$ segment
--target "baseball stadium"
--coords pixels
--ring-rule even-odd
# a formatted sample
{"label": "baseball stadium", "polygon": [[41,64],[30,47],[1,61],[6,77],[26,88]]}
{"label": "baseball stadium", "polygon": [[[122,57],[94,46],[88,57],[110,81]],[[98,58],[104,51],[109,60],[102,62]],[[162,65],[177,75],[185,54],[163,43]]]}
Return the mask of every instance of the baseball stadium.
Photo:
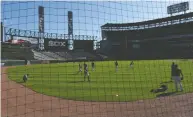
{"label": "baseball stadium", "polygon": [[167,0],[163,1],[155,1],[150,1],[2,1],[1,4],[1,117],[193,117],[193,1],[171,1]]}

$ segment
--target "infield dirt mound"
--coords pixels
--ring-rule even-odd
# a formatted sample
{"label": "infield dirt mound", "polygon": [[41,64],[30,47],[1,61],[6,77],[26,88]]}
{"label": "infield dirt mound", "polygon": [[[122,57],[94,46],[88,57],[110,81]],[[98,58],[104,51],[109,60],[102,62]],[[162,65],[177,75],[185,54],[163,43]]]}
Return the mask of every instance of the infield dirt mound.
{"label": "infield dirt mound", "polygon": [[1,94],[2,110],[1,108],[2,113],[1,117],[193,117],[193,93],[175,96],[162,97],[160,98],[147,100],[143,100],[132,102],[90,102],[78,101],[66,100],[54,97],[43,95],[35,92],[27,88],[8,79],[6,72],[6,67],[2,68],[1,81],[2,89]]}

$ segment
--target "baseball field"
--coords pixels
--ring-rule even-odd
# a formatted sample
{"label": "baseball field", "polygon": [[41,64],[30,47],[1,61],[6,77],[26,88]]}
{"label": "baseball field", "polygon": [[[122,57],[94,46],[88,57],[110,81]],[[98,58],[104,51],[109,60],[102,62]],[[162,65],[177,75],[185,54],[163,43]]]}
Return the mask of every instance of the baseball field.
{"label": "baseball field", "polygon": [[[175,87],[173,82],[170,82],[171,78],[171,65],[172,61],[168,60],[153,60],[149,61],[134,61],[134,65],[132,69],[129,65],[131,61],[119,61],[119,67],[117,72],[115,72],[115,68],[114,61],[99,62],[95,62],[96,67],[94,71],[92,71],[91,66],[91,62],[85,62],[88,63],[91,82],[84,81],[84,73],[79,73],[78,62],[74,62],[53,64],[30,65],[28,66],[19,66],[12,68],[8,68],[8,78],[29,88],[39,93],[46,94],[44,95],[54,96],[66,99],[74,100],[89,101],[103,101],[107,102],[128,101],[133,101],[137,100],[155,98],[159,95],[164,93],[169,94],[173,94],[175,91]],[[184,61],[180,59],[179,61],[175,61],[179,66],[181,68],[184,75],[184,79],[182,82],[185,91],[175,93],[175,95],[184,93],[193,92],[193,62],[188,60]],[[158,88],[162,84],[166,84],[169,88],[167,92],[163,92],[156,94],[150,92],[150,90]],[[24,74],[29,74],[29,78],[27,83],[23,83],[22,78]]]}

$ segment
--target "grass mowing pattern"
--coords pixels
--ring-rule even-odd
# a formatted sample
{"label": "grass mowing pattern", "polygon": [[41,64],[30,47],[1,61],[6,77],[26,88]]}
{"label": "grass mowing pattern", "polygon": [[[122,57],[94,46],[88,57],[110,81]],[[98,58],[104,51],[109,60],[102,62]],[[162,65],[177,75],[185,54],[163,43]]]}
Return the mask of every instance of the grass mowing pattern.
{"label": "grass mowing pattern", "polygon": [[[96,70],[94,71],[91,70],[91,62],[86,62],[89,66],[89,70],[91,79],[91,82],[83,82],[83,74],[77,74],[78,70],[78,63],[68,63],[52,64],[48,64],[25,66],[18,66],[15,68],[8,68],[8,75],[10,79],[23,84],[37,92],[52,96],[75,100],[94,101],[131,101],[143,99],[155,98],[157,94],[153,94],[149,91],[152,89],[158,88],[161,82],[166,82],[170,81],[171,75],[170,71],[171,61],[167,60],[153,60],[151,61],[134,61],[134,68],[129,68],[130,61],[119,61],[119,69],[117,73],[115,70],[114,61],[100,62],[95,62],[96,66]],[[193,92],[193,61],[177,61],[177,63],[182,70],[184,75],[184,80],[182,81],[184,89],[184,92],[181,93]],[[27,73],[31,76],[26,84],[22,83],[22,76]],[[166,83],[169,88],[168,92],[172,92],[176,90],[173,82],[169,82],[171,83]],[[115,95],[118,94],[118,96]]]}

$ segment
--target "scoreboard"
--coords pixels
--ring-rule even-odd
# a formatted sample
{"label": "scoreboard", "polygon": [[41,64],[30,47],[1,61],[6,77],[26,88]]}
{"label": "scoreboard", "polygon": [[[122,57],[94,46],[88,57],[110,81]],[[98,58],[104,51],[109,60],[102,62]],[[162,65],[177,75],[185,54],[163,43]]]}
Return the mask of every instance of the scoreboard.
{"label": "scoreboard", "polygon": [[92,51],[94,46],[94,41],[92,40],[74,40],[74,50],[80,49],[83,50],[88,51]]}
{"label": "scoreboard", "polygon": [[181,12],[185,11],[184,12],[188,10],[189,10],[189,2],[182,2],[178,4],[174,4],[167,7],[167,12],[168,14],[172,14]]}

